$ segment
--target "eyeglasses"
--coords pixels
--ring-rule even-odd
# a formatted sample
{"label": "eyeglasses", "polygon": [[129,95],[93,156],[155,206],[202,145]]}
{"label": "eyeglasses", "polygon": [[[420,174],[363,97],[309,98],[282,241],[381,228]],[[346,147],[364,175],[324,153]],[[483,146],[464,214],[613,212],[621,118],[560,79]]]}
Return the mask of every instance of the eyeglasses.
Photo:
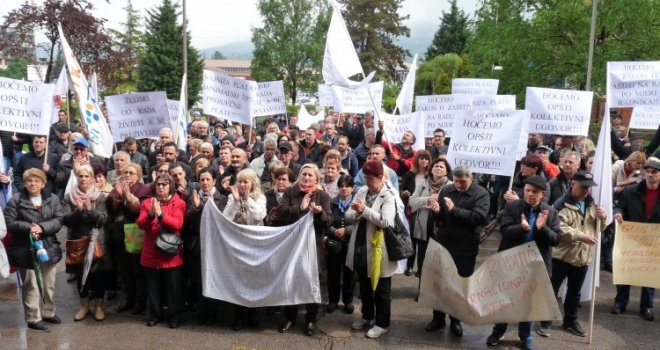
{"label": "eyeglasses", "polygon": [[156,187],[165,187],[169,186],[169,183],[156,183]]}

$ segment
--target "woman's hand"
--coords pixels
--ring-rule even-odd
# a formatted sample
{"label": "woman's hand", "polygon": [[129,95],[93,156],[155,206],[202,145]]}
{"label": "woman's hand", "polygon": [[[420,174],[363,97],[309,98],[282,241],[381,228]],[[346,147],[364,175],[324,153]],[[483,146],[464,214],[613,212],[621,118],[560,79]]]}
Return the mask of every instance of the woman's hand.
{"label": "woman's hand", "polygon": [[199,208],[201,204],[201,199],[198,191],[193,191],[193,204],[195,208]]}
{"label": "woman's hand", "polygon": [[322,211],[322,207],[321,205],[317,205],[313,202],[311,202],[309,208],[310,206],[310,211],[315,214],[321,213]]}
{"label": "woman's hand", "polygon": [[346,234],[346,229],[347,228],[343,227],[335,230],[334,233],[337,238],[343,239]]}
{"label": "woman's hand", "polygon": [[366,202],[364,200],[360,199],[356,199],[355,201],[351,203],[350,207],[358,213],[358,215],[361,215],[363,212],[366,206]]}
{"label": "woman's hand", "polygon": [[76,201],[75,206],[76,204],[76,209],[79,211],[84,211],[84,207],[83,200],[79,195],[77,198],[76,196]]}
{"label": "woman's hand", "polygon": [[155,217],[159,217],[162,213],[162,210],[160,202],[158,200],[154,198],[152,205],[153,214]]}
{"label": "woman's hand", "polygon": [[300,210],[303,211],[307,210],[309,208],[311,200],[313,193],[309,192],[311,193],[308,193],[304,196],[302,201],[300,205]]}
{"label": "woman's hand", "polygon": [[40,236],[43,232],[43,230],[41,226],[35,223],[32,223],[30,227],[30,232],[35,239],[40,239]]}
{"label": "woman's hand", "polygon": [[240,201],[241,197],[239,193],[239,191],[237,187],[235,186],[230,186],[230,190],[233,198],[236,204],[237,203]]}

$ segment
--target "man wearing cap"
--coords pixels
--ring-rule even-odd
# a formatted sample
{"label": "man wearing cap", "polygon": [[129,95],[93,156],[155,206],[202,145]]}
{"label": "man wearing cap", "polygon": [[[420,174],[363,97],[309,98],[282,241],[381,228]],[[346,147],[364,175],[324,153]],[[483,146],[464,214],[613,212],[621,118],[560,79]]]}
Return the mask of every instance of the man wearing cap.
{"label": "man wearing cap", "polygon": [[58,120],[56,123],[52,124],[50,130],[49,135],[49,139],[52,140],[57,138],[57,125],[61,123],[65,125],[67,125],[68,130],[72,132],[78,131],[77,130],[77,125],[71,120],[68,124],[67,121],[67,113],[65,110],[61,109],[58,112]]}
{"label": "man wearing cap", "polygon": [[46,137],[44,136],[34,135],[32,139],[33,150],[23,155],[14,167],[13,171],[14,183],[17,191],[21,191],[24,187],[23,178],[23,173],[32,168],[36,168],[42,170],[47,176],[47,180],[46,187],[51,193],[55,193],[55,182],[58,159],[55,155],[48,151],[47,162],[44,162],[46,151]]}
{"label": "man wearing cap", "polygon": [[294,175],[294,179],[297,179],[302,166],[293,160],[295,153],[292,146],[291,142],[287,141],[288,142],[282,142],[278,145],[279,155],[279,159],[283,164],[285,166],[292,170]]}
{"label": "man wearing cap", "polygon": [[[618,201],[614,209],[614,219],[620,222],[624,220],[635,222],[652,223],[656,224],[660,223],[660,160],[653,157],[647,160],[644,167],[645,173],[644,180],[638,184],[633,186],[628,186],[620,193]],[[642,287],[641,291],[640,306],[640,316],[649,321],[654,320],[653,302],[656,289],[648,287]],[[630,290],[630,285],[616,285],[617,292],[611,312],[615,314],[619,314],[625,312],[629,300]]]}
{"label": "man wearing cap", "polygon": [[61,123],[57,123],[53,126],[56,132],[56,137],[51,139],[49,143],[49,152],[53,153],[58,159],[64,154],[68,151],[68,139],[70,132],[69,126],[65,123],[59,122]]}
{"label": "man wearing cap", "polygon": [[549,146],[543,144],[539,144],[535,149],[534,153],[539,156],[542,160],[544,168],[544,173],[549,182],[550,181],[560,174],[560,170],[558,166],[549,161],[549,157],[552,150]]}
{"label": "man wearing cap", "polygon": [[[600,220],[600,231],[604,230],[606,226],[606,213],[604,209],[596,206],[593,199],[589,193],[590,187],[597,186],[592,175],[580,169],[572,178],[570,191],[556,202],[554,208],[560,208],[559,215],[561,235],[561,241],[554,249],[552,255],[552,271],[551,282],[556,295],[563,281],[567,278],[567,289],[564,304],[564,314],[562,328],[584,338],[587,334],[578,321],[578,308],[580,301],[581,291],[591,259],[591,247],[597,243],[601,233],[596,231],[596,221]],[[544,321],[537,331],[539,335],[546,337],[550,334],[551,321]]]}
{"label": "man wearing cap", "polygon": [[[523,198],[508,202],[503,210],[500,219],[502,239],[498,251],[509,249],[530,242],[535,242],[545,263],[548,274],[551,275],[552,246],[558,245],[561,238],[560,224],[557,211],[552,207],[542,201],[546,190],[546,181],[540,176],[535,175],[527,178],[525,182]],[[519,322],[518,327],[518,335],[525,350],[533,349],[532,337],[531,333],[533,322]],[[487,346],[495,346],[503,337],[507,329],[508,324],[503,323],[494,325],[492,334],[487,339]]]}
{"label": "man wearing cap", "polygon": [[65,153],[61,158],[57,167],[57,173],[55,181],[56,187],[60,190],[64,190],[65,189],[72,171],[76,169],[81,165],[87,164],[91,165],[93,158],[89,153],[89,142],[83,137],[79,137],[74,140],[73,144],[72,153]]}

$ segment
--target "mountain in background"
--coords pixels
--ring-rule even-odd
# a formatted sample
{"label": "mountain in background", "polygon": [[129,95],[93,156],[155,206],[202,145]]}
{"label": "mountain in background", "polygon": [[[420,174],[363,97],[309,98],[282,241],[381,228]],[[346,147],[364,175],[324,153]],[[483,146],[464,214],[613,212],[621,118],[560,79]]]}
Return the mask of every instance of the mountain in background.
{"label": "mountain in background", "polygon": [[254,44],[250,41],[246,40],[208,48],[200,50],[200,54],[203,58],[207,59],[211,58],[214,52],[218,51],[222,53],[227,59],[240,60],[251,60],[253,56]]}

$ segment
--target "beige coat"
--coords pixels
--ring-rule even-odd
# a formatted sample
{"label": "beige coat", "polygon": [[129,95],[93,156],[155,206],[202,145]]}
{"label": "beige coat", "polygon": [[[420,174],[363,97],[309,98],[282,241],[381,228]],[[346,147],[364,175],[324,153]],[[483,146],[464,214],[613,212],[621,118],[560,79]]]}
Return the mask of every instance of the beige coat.
{"label": "beige coat", "polygon": [[[586,235],[598,238],[600,237],[600,232],[596,232],[596,222],[597,220],[596,207],[592,199],[588,196],[584,218],[580,213],[577,205],[570,197],[565,203],[563,208],[559,213],[561,236],[561,240],[558,246],[554,247],[552,257],[560,260],[574,266],[586,266],[591,260],[591,246],[579,240],[581,236]],[[600,224],[601,233],[607,226],[603,219]]]}

